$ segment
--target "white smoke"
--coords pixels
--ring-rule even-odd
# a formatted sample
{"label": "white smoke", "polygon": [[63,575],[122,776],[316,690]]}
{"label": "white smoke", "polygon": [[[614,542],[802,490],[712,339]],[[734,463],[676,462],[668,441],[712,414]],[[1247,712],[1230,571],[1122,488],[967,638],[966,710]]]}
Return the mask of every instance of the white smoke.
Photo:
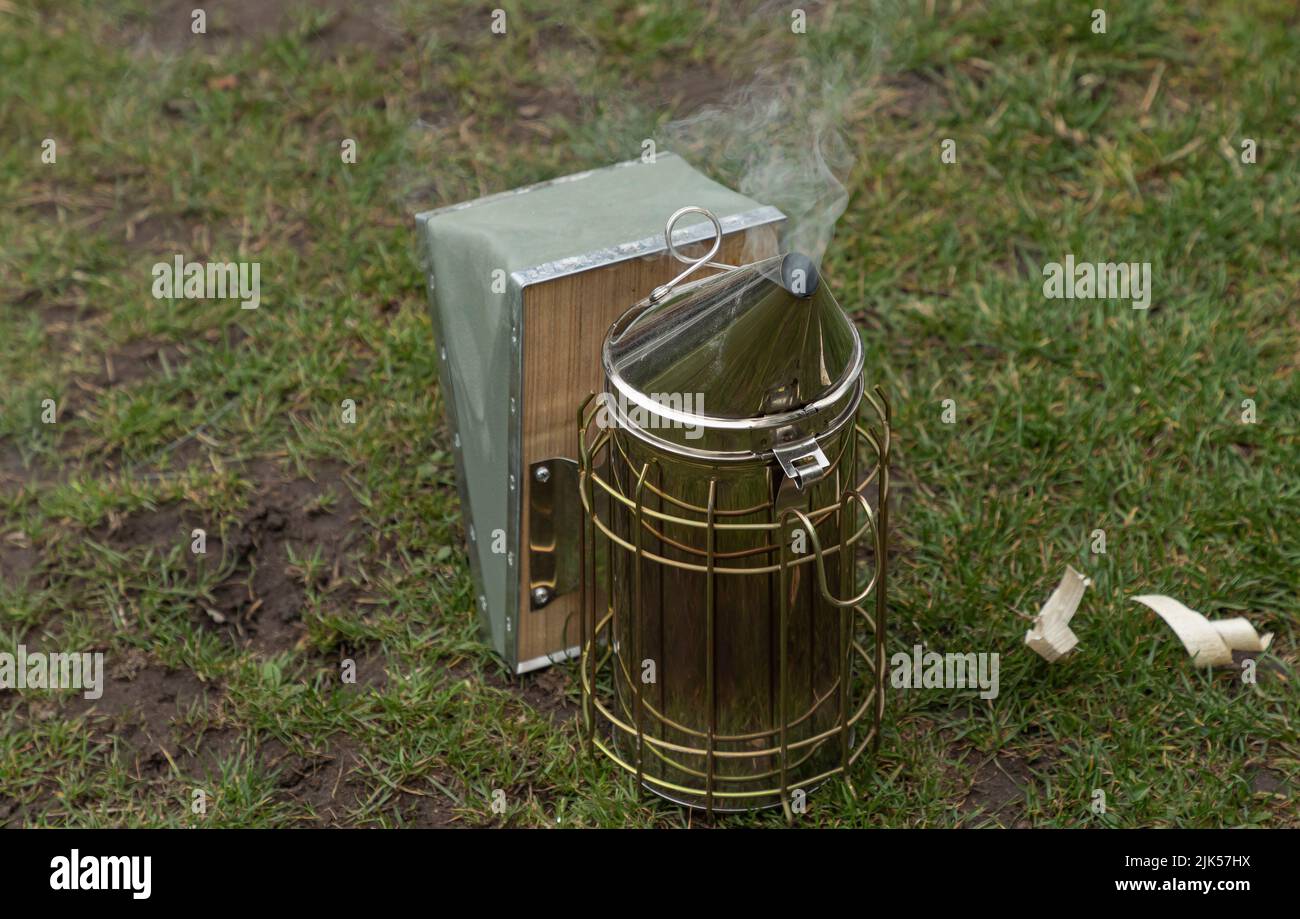
{"label": "white smoke", "polygon": [[667,124],[660,133],[666,149],[678,154],[715,179],[763,203],[779,208],[787,217],[781,244],[782,251],[802,252],[819,265],[832,238],[835,225],[850,199],[847,184],[857,157],[840,130],[853,103],[859,102],[867,80],[865,66],[829,66],[797,61],[765,74],[730,94],[722,104],[707,107],[692,116]]}

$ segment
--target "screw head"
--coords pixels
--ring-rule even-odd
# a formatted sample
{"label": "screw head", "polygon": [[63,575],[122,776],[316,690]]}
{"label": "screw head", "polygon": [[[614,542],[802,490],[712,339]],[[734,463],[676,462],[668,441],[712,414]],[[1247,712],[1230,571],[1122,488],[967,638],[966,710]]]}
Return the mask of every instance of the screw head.
{"label": "screw head", "polygon": [[531,591],[531,595],[534,606],[539,607],[547,605],[552,598],[552,594],[549,588],[538,586]]}
{"label": "screw head", "polygon": [[543,465],[537,467],[534,472],[534,477],[537,482],[541,483],[545,483],[549,481],[551,477],[551,473],[548,466]]}

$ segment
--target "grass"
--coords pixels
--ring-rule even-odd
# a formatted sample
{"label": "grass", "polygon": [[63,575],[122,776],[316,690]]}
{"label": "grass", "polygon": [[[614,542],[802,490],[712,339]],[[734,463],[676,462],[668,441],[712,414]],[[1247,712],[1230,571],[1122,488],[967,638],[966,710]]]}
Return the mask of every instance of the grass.
{"label": "grass", "polygon": [[[1300,569],[1300,264],[1293,258],[1300,207],[1300,23],[1286,1],[1124,3],[1094,35],[1087,3],[1021,2],[808,5],[809,33],[792,36],[784,10],[738,17],[717,4],[612,2],[580,16],[551,1],[509,5],[507,37],[489,32],[490,5],[398,3],[377,17],[248,3],[209,4],[209,35],[189,34],[189,5],[1,3],[0,298],[0,647],[104,650],[112,681],[101,706],[52,692],[0,693],[0,824],[107,826],[499,825],[679,826],[701,818],[634,792],[604,764],[578,757],[572,668],[516,679],[479,643],[411,214],[423,209],[634,156],[659,126],[752,74],[756,61],[889,53],[862,82],[843,127],[857,162],[826,269],[867,343],[868,375],[888,389],[895,408],[898,560],[891,580],[891,646],[1000,652],[1001,695],[987,702],[972,692],[891,691],[882,751],[854,797],[838,782],[813,795],[800,823],[824,826],[1296,826],[1300,757],[1296,679]],[[1164,592],[1211,616],[1243,615],[1277,636],[1254,682],[1194,668],[1168,628],[1128,598]],[[187,258],[260,262],[263,306],[152,298],[150,265],[180,252]],[[1156,291],[1149,311],[1116,301],[1044,300],[1041,265],[1064,258],[1151,262]],[[1068,563],[1094,579],[1075,623],[1080,650],[1050,666],[1023,647],[1022,633]],[[780,825],[779,814],[721,818],[721,825]],[[208,556],[188,552],[193,527],[208,531]],[[940,163],[940,140],[956,141],[957,164]],[[340,162],[342,139],[357,140],[357,164]],[[341,660],[357,661],[358,683],[340,682]],[[340,423],[341,400],[356,401],[357,424]],[[42,424],[42,400],[56,400],[58,423]],[[1258,142],[1257,163],[1239,159],[1244,138]],[[41,163],[43,139],[57,141],[57,163]],[[1091,552],[1094,530],[1106,531],[1106,554]]]}

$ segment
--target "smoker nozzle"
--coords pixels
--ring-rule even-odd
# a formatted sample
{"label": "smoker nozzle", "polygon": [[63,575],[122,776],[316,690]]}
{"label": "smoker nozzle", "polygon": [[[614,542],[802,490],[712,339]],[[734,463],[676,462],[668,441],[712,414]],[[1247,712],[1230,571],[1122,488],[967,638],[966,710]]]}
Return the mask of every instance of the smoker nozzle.
{"label": "smoker nozzle", "polygon": [[792,294],[801,298],[811,298],[821,281],[817,266],[808,256],[792,251],[783,257],[781,268],[781,282],[783,287]]}

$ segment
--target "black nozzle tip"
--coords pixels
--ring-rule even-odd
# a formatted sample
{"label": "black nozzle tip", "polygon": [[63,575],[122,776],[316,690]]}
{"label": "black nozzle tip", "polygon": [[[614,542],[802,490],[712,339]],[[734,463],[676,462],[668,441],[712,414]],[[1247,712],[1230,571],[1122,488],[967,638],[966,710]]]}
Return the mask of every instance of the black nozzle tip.
{"label": "black nozzle tip", "polygon": [[820,282],[819,270],[813,260],[803,254],[792,252],[783,257],[781,269],[783,287],[793,295],[803,298],[809,298],[814,294]]}

